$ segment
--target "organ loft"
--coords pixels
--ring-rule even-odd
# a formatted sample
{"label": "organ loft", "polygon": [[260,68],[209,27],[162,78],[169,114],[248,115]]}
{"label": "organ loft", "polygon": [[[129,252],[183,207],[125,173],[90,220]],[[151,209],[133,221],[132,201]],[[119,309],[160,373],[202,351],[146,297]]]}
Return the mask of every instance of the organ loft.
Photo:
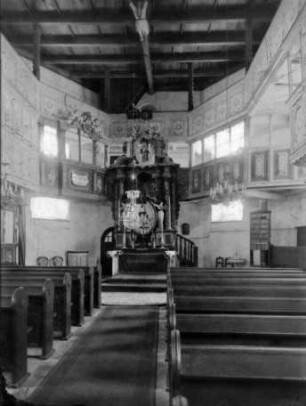
{"label": "organ loft", "polygon": [[306,0],[172,0],[164,1],[142,0],[51,0],[1,1],[0,14],[0,187],[1,191],[0,252],[0,406],[304,406],[306,402],[306,267]]}

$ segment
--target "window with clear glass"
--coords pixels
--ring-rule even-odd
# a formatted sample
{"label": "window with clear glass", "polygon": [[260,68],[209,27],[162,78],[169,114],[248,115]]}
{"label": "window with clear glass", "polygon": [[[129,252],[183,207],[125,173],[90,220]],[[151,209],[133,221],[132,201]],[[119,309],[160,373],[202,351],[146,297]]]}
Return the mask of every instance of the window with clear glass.
{"label": "window with clear glass", "polygon": [[66,130],[65,139],[65,151],[66,159],[67,159],[75,161],[79,161],[80,156],[79,139],[79,135],[76,129],[71,128],[67,132]]}
{"label": "window with clear glass", "polygon": [[81,147],[81,162],[89,164],[93,164],[93,142],[90,138],[82,136],[80,137]]}
{"label": "window with clear glass", "polygon": [[46,197],[32,197],[31,200],[31,212],[32,218],[40,219],[53,220],[69,220],[69,201],[63,199],[59,199]]}
{"label": "window with clear glass", "polygon": [[190,148],[188,144],[184,142],[169,142],[167,146],[167,153],[169,157],[173,159],[174,162],[178,164],[183,168],[187,168],[189,165],[189,158]]}
{"label": "window with clear glass", "polygon": [[221,131],[216,134],[216,157],[219,158],[229,155],[231,151],[230,146],[230,137],[229,128],[228,128]]}
{"label": "window with clear glass", "polygon": [[93,164],[93,142],[90,138],[80,135],[79,131],[75,128],[71,128],[66,131],[65,140],[65,154],[66,158],[73,161],[82,162],[88,164]]}
{"label": "window with clear glass", "polygon": [[191,155],[192,153],[191,159],[191,163],[193,167],[202,163],[202,140],[199,140],[191,144]]}
{"label": "window with clear glass", "polygon": [[41,139],[41,152],[46,155],[52,157],[56,157],[58,154],[58,146],[57,131],[55,127],[52,127],[48,125],[44,125],[42,134]]}
{"label": "window with clear glass", "polygon": [[208,162],[215,158],[215,136],[213,135],[209,136],[204,138],[204,163]]}
{"label": "window with clear glass", "polygon": [[234,154],[241,152],[244,147],[244,122],[241,122],[231,127],[231,136],[230,140],[231,148],[231,153]]}
{"label": "window with clear glass", "polygon": [[230,202],[225,204],[226,203],[212,204],[211,207],[211,221],[214,222],[240,221],[244,220],[243,219],[243,204],[241,200],[235,200]]}

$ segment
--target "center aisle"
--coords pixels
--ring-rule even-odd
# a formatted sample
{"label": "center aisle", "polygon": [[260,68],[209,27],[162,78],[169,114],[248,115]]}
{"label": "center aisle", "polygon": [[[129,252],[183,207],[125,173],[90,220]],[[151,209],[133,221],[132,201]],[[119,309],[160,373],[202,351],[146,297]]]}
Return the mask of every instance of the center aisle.
{"label": "center aisle", "polygon": [[101,309],[101,313],[90,327],[79,340],[66,354],[31,397],[30,401],[38,405],[75,405],[94,406],[98,405],[117,406],[154,406],[155,395],[158,337],[159,310],[157,306],[133,306],[106,306]]}

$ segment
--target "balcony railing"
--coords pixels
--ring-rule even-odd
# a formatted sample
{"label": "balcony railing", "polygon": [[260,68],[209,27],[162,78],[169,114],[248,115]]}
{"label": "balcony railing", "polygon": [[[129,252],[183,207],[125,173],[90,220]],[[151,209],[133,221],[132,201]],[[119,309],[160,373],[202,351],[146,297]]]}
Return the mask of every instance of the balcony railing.
{"label": "balcony railing", "polygon": [[198,262],[198,249],[194,242],[179,234],[177,234],[177,241],[176,239],[177,247],[177,254],[180,265],[181,266],[192,266],[196,267]]}

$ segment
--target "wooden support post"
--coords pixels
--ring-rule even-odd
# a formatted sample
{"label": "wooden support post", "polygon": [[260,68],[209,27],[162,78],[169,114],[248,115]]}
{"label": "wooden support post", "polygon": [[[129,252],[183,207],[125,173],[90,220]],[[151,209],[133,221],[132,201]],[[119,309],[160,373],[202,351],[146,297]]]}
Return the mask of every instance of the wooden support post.
{"label": "wooden support post", "polygon": [[245,33],[245,63],[246,69],[248,69],[252,61],[253,57],[253,30],[252,23],[253,25],[252,12],[252,2],[253,1],[249,0],[247,4],[246,11],[246,20]]}
{"label": "wooden support post", "polygon": [[41,54],[41,28],[39,24],[35,23],[34,28],[34,41],[33,48],[34,46],[33,53],[33,73],[38,80],[40,80],[40,74]]}
{"label": "wooden support post", "polygon": [[147,35],[141,43],[142,45],[144,61],[146,74],[149,94],[153,94],[154,92],[153,82],[152,67],[150,54],[148,38],[147,39]]}
{"label": "wooden support post", "polygon": [[110,112],[111,106],[111,74],[109,69],[107,69],[105,73],[104,84],[104,109],[107,111],[105,112]]}
{"label": "wooden support post", "polygon": [[188,111],[192,111],[194,107],[193,100],[193,65],[192,63],[188,63],[189,80],[188,85]]}

